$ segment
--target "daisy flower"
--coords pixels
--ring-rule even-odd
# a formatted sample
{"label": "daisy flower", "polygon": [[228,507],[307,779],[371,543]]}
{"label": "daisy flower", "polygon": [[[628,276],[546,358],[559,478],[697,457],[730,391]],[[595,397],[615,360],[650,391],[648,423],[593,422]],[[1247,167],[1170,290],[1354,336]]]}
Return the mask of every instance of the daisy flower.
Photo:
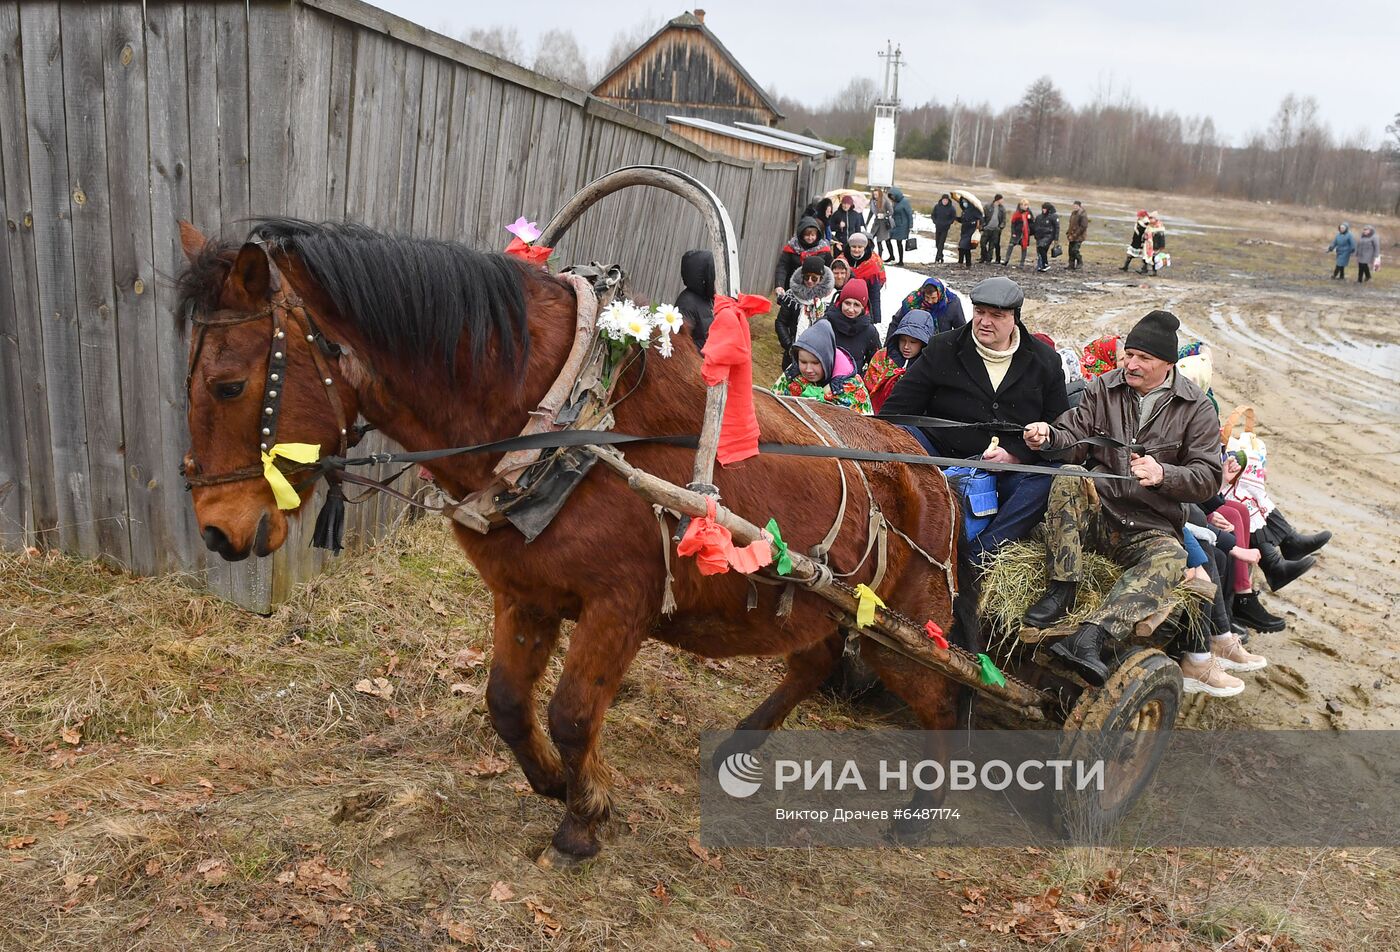
{"label": "daisy flower", "polygon": [[678,333],[682,328],[684,323],[682,315],[674,305],[668,304],[662,304],[655,310],[654,319],[658,328],[663,328],[668,335]]}

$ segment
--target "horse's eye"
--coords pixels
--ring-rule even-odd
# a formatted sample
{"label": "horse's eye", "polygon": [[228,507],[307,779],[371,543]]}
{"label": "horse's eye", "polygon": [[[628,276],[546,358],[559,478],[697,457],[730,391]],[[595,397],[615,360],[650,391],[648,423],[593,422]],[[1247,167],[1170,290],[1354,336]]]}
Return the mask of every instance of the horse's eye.
{"label": "horse's eye", "polygon": [[243,393],[245,385],[245,381],[235,381],[215,384],[215,390],[216,396],[221,399],[232,399],[238,397]]}

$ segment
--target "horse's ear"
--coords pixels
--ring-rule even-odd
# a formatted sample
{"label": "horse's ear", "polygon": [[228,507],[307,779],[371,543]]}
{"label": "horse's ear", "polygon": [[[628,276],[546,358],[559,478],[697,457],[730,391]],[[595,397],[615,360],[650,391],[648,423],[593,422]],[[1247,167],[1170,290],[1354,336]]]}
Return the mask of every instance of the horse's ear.
{"label": "horse's ear", "polygon": [[206,237],[194,226],[189,221],[181,219],[178,223],[182,248],[185,255],[191,263],[195,263],[207,243]]}
{"label": "horse's ear", "polygon": [[268,297],[271,285],[271,277],[268,258],[263,246],[250,242],[244,244],[237,255],[228,280],[236,282],[251,301],[261,301]]}

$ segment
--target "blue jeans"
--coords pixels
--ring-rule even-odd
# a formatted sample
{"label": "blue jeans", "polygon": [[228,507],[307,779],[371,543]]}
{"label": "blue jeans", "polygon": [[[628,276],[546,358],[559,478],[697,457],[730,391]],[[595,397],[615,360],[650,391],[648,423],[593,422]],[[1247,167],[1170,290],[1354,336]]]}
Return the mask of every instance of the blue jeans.
{"label": "blue jeans", "polygon": [[[975,538],[960,547],[960,558],[975,563],[980,563],[995,552],[1003,543],[1028,538],[1044,518],[1052,479],[1050,475],[1013,472],[998,472],[996,476],[998,511],[988,526]],[[923,431],[913,427],[904,427],[932,456],[942,456]],[[1042,462],[1041,465],[1057,466],[1055,462]]]}

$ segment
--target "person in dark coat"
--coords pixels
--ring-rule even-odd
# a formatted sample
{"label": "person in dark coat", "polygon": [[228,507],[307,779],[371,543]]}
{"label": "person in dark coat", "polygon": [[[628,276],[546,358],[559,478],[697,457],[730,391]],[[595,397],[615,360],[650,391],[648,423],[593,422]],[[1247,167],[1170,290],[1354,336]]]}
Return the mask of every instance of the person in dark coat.
{"label": "person in dark coat", "polygon": [[1075,200],[1073,204],[1073,208],[1066,233],[1066,238],[1069,244],[1067,270],[1078,270],[1083,268],[1083,262],[1081,251],[1082,245],[1086,238],[1089,219],[1081,201]]}
{"label": "person in dark coat", "polygon": [[958,210],[948,193],[944,193],[932,209],[932,218],[935,229],[936,252],[935,263],[943,263],[945,242],[949,231],[958,217]]}
{"label": "person in dark coat", "polygon": [[855,364],[857,372],[863,374],[871,359],[881,346],[880,338],[871,317],[866,282],[859,278],[850,278],[840,292],[836,302],[827,311],[822,320],[830,322],[836,337],[836,344],[850,355]]}
{"label": "person in dark coat", "polygon": [[713,255],[709,250],[695,249],[683,253],[680,269],[684,287],[675,302],[698,350],[703,350],[713,316],[713,301],[716,291],[716,270]]}
{"label": "person in dark coat", "polygon": [[[1019,427],[1046,418],[1054,419],[1069,408],[1062,362],[1057,352],[1028,333],[1019,316],[1024,294],[1014,281],[1003,276],[981,281],[970,293],[975,313],[969,325],[934,336],[920,358],[898,382],[882,410],[885,415],[921,415],[971,423],[1004,423]],[[1006,542],[1026,538],[1043,518],[1052,479],[1049,475],[1003,472],[996,475],[999,510],[989,525],[959,553],[976,565]],[[975,428],[910,430],[933,455],[976,458],[1013,463],[1044,463],[1041,454],[1028,448],[1020,431],[996,433],[1001,445],[989,447],[993,433]]]}
{"label": "person in dark coat", "polygon": [[1139,210],[1136,217],[1134,230],[1130,238],[1124,263],[1120,270],[1125,272],[1129,270],[1134,259],[1144,258],[1144,238],[1148,229],[1150,217],[1147,210]]}
{"label": "person in dark coat", "polygon": [[804,261],[800,269],[793,273],[788,289],[776,289],[776,298],[779,308],[774,324],[776,335],[784,353],[783,363],[786,367],[793,359],[792,346],[804,330],[824,316],[828,300],[835,288],[833,269],[827,267],[818,256],[811,256]]}
{"label": "person in dark coat", "polygon": [[805,217],[799,221],[796,234],[787,242],[781,252],[774,276],[774,286],[779,289],[787,288],[794,272],[798,271],[806,258],[815,256],[821,258],[824,265],[830,266],[833,259],[832,246],[822,235],[821,226],[815,218]]}
{"label": "person in dark coat", "polygon": [[862,213],[855,209],[853,196],[843,195],[840,206],[832,215],[828,223],[833,247],[837,254],[845,254],[847,241],[851,235],[865,231],[865,219]]}
{"label": "person in dark coat", "polygon": [[889,194],[894,204],[893,219],[891,231],[891,239],[894,243],[899,265],[903,267],[905,246],[912,233],[913,221],[913,209],[911,204],[898,187],[891,187]]}
{"label": "person in dark coat", "polygon": [[1058,217],[1054,205],[1047,201],[1042,204],[1041,211],[1032,224],[1032,234],[1036,243],[1038,264],[1037,272],[1049,271],[1049,258],[1051,247],[1058,241],[1060,232]]}
{"label": "person in dark coat", "polygon": [[958,220],[961,226],[958,245],[959,263],[966,268],[972,268],[972,257],[973,239],[983,219],[983,212],[965,196],[959,196],[958,202],[959,216]]}
{"label": "person in dark coat", "polygon": [[811,201],[802,212],[800,217],[805,218],[809,217],[815,219],[820,225],[823,237],[830,238],[828,223],[832,211],[833,205],[831,198],[819,196]]}
{"label": "person in dark coat", "polygon": [[1001,264],[1001,235],[1008,222],[1008,214],[1004,206],[1004,199],[1002,193],[997,193],[986,209],[982,232],[980,259],[981,263],[990,263]]}

